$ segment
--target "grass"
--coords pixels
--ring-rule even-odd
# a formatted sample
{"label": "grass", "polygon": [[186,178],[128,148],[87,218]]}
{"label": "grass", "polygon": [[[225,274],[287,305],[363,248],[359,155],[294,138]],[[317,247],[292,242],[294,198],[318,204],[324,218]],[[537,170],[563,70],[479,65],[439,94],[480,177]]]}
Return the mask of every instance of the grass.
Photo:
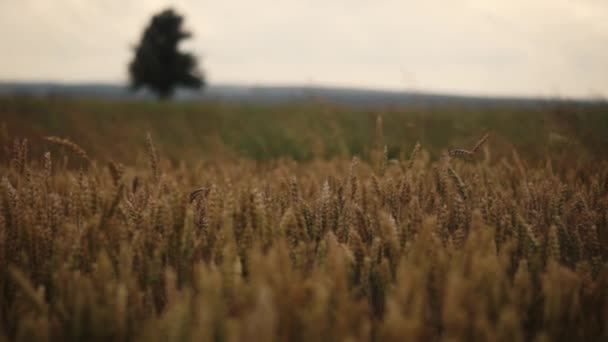
{"label": "grass", "polygon": [[[233,341],[254,339],[265,341],[469,341],[608,341],[608,165],[604,156],[602,108],[589,106],[566,115],[549,108],[433,109],[358,111],[318,104],[297,104],[279,107],[255,107],[212,103],[202,104],[110,103],[78,100],[5,98],[0,100],[3,126],[0,174],[0,340],[92,340]],[[470,149],[466,159],[446,156],[453,149]],[[490,138],[475,151],[475,143],[488,131]]]}
{"label": "grass", "polygon": [[132,150],[143,143],[145,132],[150,131],[168,155],[177,159],[193,159],[212,155],[217,152],[250,159],[265,160],[287,157],[303,161],[316,159],[349,158],[354,155],[368,157],[373,140],[375,120],[379,114],[383,116],[385,129],[384,136],[391,158],[410,151],[416,141],[420,141],[434,157],[440,156],[441,150],[451,146],[468,146],[487,130],[493,134],[495,145],[500,144],[502,148],[516,147],[525,159],[534,160],[548,154],[560,154],[575,151],[591,156],[605,156],[608,126],[605,105],[583,104],[542,105],[523,107],[472,108],[430,108],[358,110],[344,108],[322,103],[304,103],[276,106],[258,106],[217,103],[202,103],[107,102],[87,100],[13,98],[0,98],[0,113],[7,130],[18,136],[35,141],[46,135],[65,137],[77,142],[93,155],[134,163]]}

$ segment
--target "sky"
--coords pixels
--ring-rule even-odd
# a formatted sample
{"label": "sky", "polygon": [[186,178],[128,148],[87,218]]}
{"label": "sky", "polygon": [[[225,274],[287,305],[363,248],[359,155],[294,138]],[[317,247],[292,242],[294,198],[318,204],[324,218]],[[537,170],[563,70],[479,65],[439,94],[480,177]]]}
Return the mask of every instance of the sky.
{"label": "sky", "polygon": [[127,66],[143,30],[153,14],[171,6],[185,16],[185,27],[195,35],[182,45],[182,49],[196,54],[210,84],[339,86],[378,89],[497,96],[608,97],[608,0],[248,0],[174,0],[0,0],[0,41],[4,43],[0,56],[0,81],[30,81],[127,83]]}

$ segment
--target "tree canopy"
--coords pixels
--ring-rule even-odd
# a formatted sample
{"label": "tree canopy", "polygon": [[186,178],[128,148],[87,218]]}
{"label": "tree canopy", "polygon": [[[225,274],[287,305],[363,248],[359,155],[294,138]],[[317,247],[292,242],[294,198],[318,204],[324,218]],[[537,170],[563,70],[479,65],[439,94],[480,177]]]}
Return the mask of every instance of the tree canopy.
{"label": "tree canopy", "polygon": [[175,88],[180,86],[199,89],[205,86],[204,74],[198,67],[196,58],[193,54],[179,51],[179,44],[182,40],[190,38],[192,34],[182,29],[183,17],[171,9],[166,9],[153,17],[150,23],[146,28],[139,44],[135,49],[135,56],[129,66],[131,87],[136,90],[146,86],[160,98],[167,98],[172,96]]}

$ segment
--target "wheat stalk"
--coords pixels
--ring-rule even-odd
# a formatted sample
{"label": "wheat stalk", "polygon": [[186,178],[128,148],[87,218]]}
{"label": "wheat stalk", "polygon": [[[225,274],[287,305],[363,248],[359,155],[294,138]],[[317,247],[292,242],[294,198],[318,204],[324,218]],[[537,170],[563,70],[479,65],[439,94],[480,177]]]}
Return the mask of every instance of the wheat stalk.
{"label": "wheat stalk", "polygon": [[109,161],[108,164],[108,169],[112,179],[113,185],[116,187],[118,187],[122,178],[124,174],[124,167],[122,164],[113,162],[114,161]]}
{"label": "wheat stalk", "polygon": [[408,164],[407,169],[409,170],[413,168],[414,163],[421,148],[421,146],[419,142],[416,142],[416,143],[411,153]]}
{"label": "wheat stalk", "polygon": [[189,202],[191,203],[193,202],[200,197],[205,198],[209,195],[210,189],[211,188],[205,187],[201,187],[191,192],[189,196]]}
{"label": "wheat stalk", "polygon": [[43,139],[53,144],[64,147],[71,151],[89,164],[93,163],[92,162],[85,150],[75,143],[66,138],[62,138],[54,136],[48,136]]}
{"label": "wheat stalk", "polygon": [[461,158],[464,159],[471,160],[474,158],[475,154],[483,144],[488,138],[490,134],[485,134],[474,146],[471,150],[463,149],[453,149],[448,151],[448,155],[451,157]]}
{"label": "wheat stalk", "polygon": [[150,133],[148,132],[146,136],[146,145],[149,162],[150,167],[152,171],[154,180],[158,183],[160,179],[159,161],[153,141]]}

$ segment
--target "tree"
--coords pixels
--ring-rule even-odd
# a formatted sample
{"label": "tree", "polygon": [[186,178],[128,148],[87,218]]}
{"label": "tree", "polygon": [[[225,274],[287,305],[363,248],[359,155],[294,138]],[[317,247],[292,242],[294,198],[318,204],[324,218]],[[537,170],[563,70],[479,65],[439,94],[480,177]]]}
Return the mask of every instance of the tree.
{"label": "tree", "polygon": [[159,98],[166,98],[171,97],[176,86],[180,86],[199,89],[205,86],[204,74],[198,69],[196,57],[190,53],[179,52],[179,42],[191,37],[191,33],[183,31],[182,26],[183,17],[174,12],[173,9],[167,9],[154,16],[144,32],[139,45],[135,49],[135,56],[129,67],[131,87],[135,90],[148,86]]}

